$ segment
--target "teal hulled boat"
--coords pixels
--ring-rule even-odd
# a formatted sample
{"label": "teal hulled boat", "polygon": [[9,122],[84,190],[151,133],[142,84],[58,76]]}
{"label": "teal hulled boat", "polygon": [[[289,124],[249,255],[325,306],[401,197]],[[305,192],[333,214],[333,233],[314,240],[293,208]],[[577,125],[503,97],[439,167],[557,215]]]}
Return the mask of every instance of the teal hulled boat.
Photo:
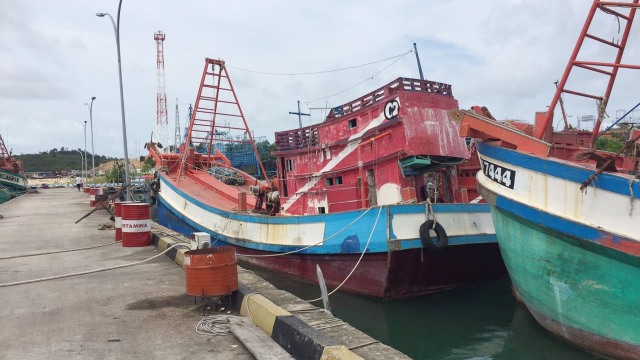
{"label": "teal hulled boat", "polygon": [[[618,359],[640,359],[640,215],[640,130],[625,125],[614,130],[628,139],[622,149],[615,153],[594,150],[618,69],[640,69],[640,65],[625,64],[621,62],[626,44],[638,43],[627,41],[639,1],[609,2],[595,0],[570,60],[547,112],[536,114],[535,127],[496,121],[485,108],[475,107],[470,111],[452,111],[449,116],[461,122],[462,135],[477,138],[476,144],[482,168],[477,174],[478,187],[481,195],[490,205],[499,246],[516,294],[540,324],[558,337],[598,355]],[[576,95],[597,100],[597,114],[592,131],[577,130],[568,126],[562,94]],[[575,67],[608,76],[608,84],[601,96],[592,95],[595,89],[580,91],[564,89],[571,71]],[[613,16],[624,25],[613,43],[588,31],[596,13],[600,16]],[[616,56],[614,62],[576,60],[585,40],[612,47]],[[558,102],[565,122],[564,131],[554,131],[551,122]],[[640,105],[639,103],[604,131],[611,129]],[[603,56],[606,52],[587,51],[583,55]]]}
{"label": "teal hulled boat", "polygon": [[27,189],[27,180],[22,174],[22,163],[12,159],[11,155],[7,150],[1,135],[0,138],[0,203],[3,203],[9,200],[25,193]]}

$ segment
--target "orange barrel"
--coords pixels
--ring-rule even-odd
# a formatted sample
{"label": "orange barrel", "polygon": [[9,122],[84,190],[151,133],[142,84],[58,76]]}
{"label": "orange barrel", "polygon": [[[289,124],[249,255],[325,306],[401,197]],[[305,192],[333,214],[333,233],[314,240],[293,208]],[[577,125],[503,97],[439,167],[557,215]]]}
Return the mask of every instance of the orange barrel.
{"label": "orange barrel", "polygon": [[151,245],[151,231],[150,208],[148,203],[127,203],[121,205],[122,247],[139,247]]}
{"label": "orange barrel", "polygon": [[186,280],[186,294],[194,296],[216,296],[229,294],[238,289],[237,262],[235,248],[228,246],[217,247],[186,251],[184,255],[184,269]]}
{"label": "orange barrel", "polygon": [[89,193],[90,188],[86,187],[83,186],[83,189],[84,193]]}
{"label": "orange barrel", "polygon": [[122,241],[122,205],[126,203],[133,203],[133,201],[116,201],[118,202],[114,202],[114,209],[115,231],[115,241]]}

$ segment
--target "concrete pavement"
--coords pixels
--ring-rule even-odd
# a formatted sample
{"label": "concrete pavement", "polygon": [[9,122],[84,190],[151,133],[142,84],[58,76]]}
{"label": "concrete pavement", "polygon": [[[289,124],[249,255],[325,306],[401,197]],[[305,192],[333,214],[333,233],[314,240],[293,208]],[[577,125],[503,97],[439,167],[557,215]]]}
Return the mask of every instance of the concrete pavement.
{"label": "concrete pavement", "polygon": [[[0,287],[0,359],[232,359],[237,360],[254,358],[234,335],[212,337],[195,334],[195,325],[202,317],[201,308],[194,305],[194,299],[185,294],[184,272],[167,257],[162,256],[147,263],[132,267],[81,276],[9,287]],[[40,189],[38,194],[28,194],[0,205],[0,258],[17,255],[83,247],[112,243],[114,238],[114,230],[97,230],[104,224],[112,224],[106,211],[100,210],[77,224],[73,223],[90,210],[87,195],[72,188]],[[124,248],[118,243],[108,246],[73,252],[0,260],[0,284],[106,267],[139,261],[159,253],[154,247]]]}

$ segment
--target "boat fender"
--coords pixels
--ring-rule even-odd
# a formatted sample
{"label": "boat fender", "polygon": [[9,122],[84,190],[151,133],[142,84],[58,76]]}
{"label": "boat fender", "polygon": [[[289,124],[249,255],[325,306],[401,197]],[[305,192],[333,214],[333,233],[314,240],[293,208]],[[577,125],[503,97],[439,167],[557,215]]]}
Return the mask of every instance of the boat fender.
{"label": "boat fender", "polygon": [[160,185],[159,181],[155,180],[150,183],[150,188],[154,193],[158,193],[160,189]]}
{"label": "boat fender", "polygon": [[[436,223],[434,228],[434,220],[427,220],[421,225],[419,230],[420,238],[424,247],[428,250],[433,251],[438,251],[444,249],[448,244],[448,236],[445,230],[440,223]],[[432,230],[435,232],[436,236],[435,242],[431,235],[430,230]]]}

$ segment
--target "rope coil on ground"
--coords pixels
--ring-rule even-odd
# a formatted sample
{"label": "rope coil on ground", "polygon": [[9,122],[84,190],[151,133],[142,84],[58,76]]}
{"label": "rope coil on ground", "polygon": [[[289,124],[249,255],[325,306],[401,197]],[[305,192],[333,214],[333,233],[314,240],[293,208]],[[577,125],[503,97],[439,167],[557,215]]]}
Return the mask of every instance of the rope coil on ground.
{"label": "rope coil on ground", "polygon": [[228,335],[231,333],[230,329],[229,318],[237,316],[227,315],[211,315],[203,318],[195,325],[196,333],[202,335],[217,336],[221,336]]}

